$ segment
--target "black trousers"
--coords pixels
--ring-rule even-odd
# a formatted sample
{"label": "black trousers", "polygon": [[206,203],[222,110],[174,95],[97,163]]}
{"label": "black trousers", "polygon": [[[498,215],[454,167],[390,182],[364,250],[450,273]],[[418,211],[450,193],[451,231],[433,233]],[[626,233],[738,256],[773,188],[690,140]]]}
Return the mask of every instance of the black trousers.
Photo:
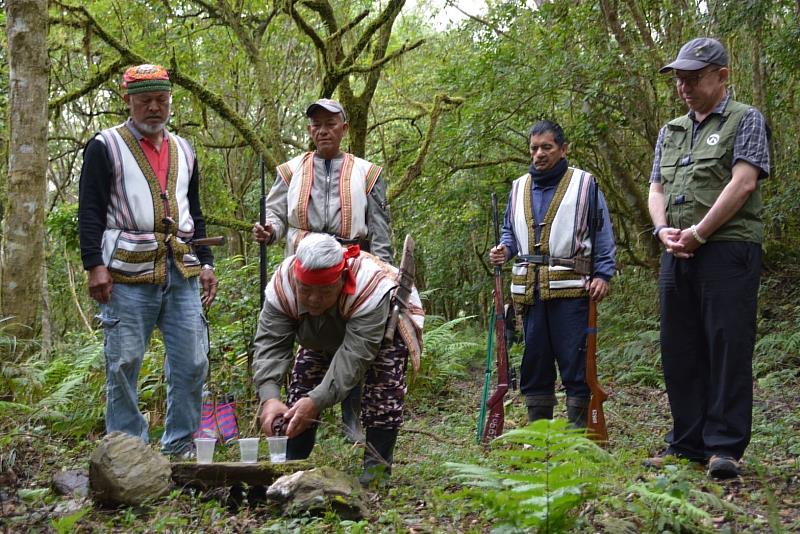
{"label": "black trousers", "polygon": [[757,297],[761,267],[762,252],[760,244],[747,242],[709,242],[696,250],[693,259],[678,259],[667,253],[662,254],[660,271],[661,349],[665,381],[673,419],[673,428],[667,439],[672,449],[688,457],[702,459],[716,454],[741,459],[751,437],[752,409],[752,361],[756,330]]}
{"label": "black trousers", "polygon": [[586,355],[585,353],[589,298],[565,298],[542,301],[537,295],[534,305],[526,307],[523,318],[525,348],[521,367],[520,391],[525,396],[541,396],[554,395],[556,379],[556,363],[563,384],[569,397],[589,397],[590,392],[585,380]]}

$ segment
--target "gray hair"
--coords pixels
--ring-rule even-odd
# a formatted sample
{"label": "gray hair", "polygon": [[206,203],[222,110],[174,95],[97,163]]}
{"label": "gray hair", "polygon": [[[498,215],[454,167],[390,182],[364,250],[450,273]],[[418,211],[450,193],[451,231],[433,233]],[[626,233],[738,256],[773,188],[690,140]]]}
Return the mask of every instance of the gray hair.
{"label": "gray hair", "polygon": [[341,244],[334,238],[328,234],[320,233],[311,233],[302,240],[298,246],[296,252],[296,257],[305,269],[310,269],[314,270],[332,267],[339,264],[342,260],[344,255],[344,250]]}

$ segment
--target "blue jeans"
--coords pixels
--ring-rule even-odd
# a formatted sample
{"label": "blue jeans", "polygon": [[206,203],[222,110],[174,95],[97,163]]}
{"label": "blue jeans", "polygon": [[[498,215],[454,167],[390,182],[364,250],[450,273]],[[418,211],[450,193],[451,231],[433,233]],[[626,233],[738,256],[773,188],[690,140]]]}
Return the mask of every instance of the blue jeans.
{"label": "blue jeans", "polygon": [[161,449],[165,454],[178,453],[191,442],[193,433],[199,426],[203,385],[208,367],[208,335],[198,289],[198,278],[184,279],[170,261],[166,285],[114,283],[110,303],[100,306],[105,336],[106,380],[106,432],[121,431],[148,441],[148,425],[138,406],[137,383],[145,351],[154,327],[158,326],[162,334],[166,350],[165,374],[167,383],[167,408],[164,433],[161,440]]}

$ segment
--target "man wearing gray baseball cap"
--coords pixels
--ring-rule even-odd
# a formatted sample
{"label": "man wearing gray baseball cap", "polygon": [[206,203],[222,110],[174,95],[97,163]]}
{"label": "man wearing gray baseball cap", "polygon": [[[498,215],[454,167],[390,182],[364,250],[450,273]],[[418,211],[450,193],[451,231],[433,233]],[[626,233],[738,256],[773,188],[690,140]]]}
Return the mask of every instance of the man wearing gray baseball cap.
{"label": "man wearing gray baseball cap", "polygon": [[761,266],[763,230],[760,181],[770,174],[768,131],[763,115],[755,108],[732,99],[726,85],[729,75],[727,50],[713,38],[696,38],[683,45],[674,61],[661,68],[660,73],[672,73],[677,92],[689,109],[688,113],[669,122],[659,132],[650,182],[649,209],[654,226],[653,235],[664,245],[660,273],[661,357],[674,426],[667,436],[668,448],[645,463],[659,467],[669,455],[707,464],[710,478],[732,478],[739,475],[739,462],[751,438],[752,406],[752,360],[756,330],[757,295]]}
{"label": "man wearing gray baseball cap", "polygon": [[[252,234],[256,240],[270,244],[286,237],[286,256],[292,255],[300,241],[311,233],[325,233],[333,236],[343,244],[359,244],[362,250],[373,254],[390,265],[394,263],[389,214],[386,198],[386,188],[382,167],[341,150],[341,143],[348,130],[347,115],[342,105],[336,100],[324,98],[311,103],[304,112],[309,121],[307,129],[315,148],[314,152],[305,152],[278,166],[276,180],[266,199],[266,224],[255,223]],[[342,403],[342,416],[346,437],[352,441],[363,441],[364,437],[359,420],[361,389],[357,387]],[[383,437],[366,435],[367,442],[377,447],[377,440]],[[307,349],[301,349],[300,360]]]}

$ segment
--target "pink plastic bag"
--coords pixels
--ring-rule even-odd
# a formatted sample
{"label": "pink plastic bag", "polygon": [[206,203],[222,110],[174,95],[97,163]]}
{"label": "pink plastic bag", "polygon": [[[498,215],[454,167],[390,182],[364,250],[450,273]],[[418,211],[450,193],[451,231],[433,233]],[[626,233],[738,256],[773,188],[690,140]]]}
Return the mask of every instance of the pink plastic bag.
{"label": "pink plastic bag", "polygon": [[211,437],[219,439],[223,443],[227,443],[239,437],[238,423],[236,416],[236,407],[234,399],[232,395],[225,396],[218,402],[216,396],[208,395],[212,400],[204,400],[202,407],[200,425],[194,435],[195,438],[207,438]]}

